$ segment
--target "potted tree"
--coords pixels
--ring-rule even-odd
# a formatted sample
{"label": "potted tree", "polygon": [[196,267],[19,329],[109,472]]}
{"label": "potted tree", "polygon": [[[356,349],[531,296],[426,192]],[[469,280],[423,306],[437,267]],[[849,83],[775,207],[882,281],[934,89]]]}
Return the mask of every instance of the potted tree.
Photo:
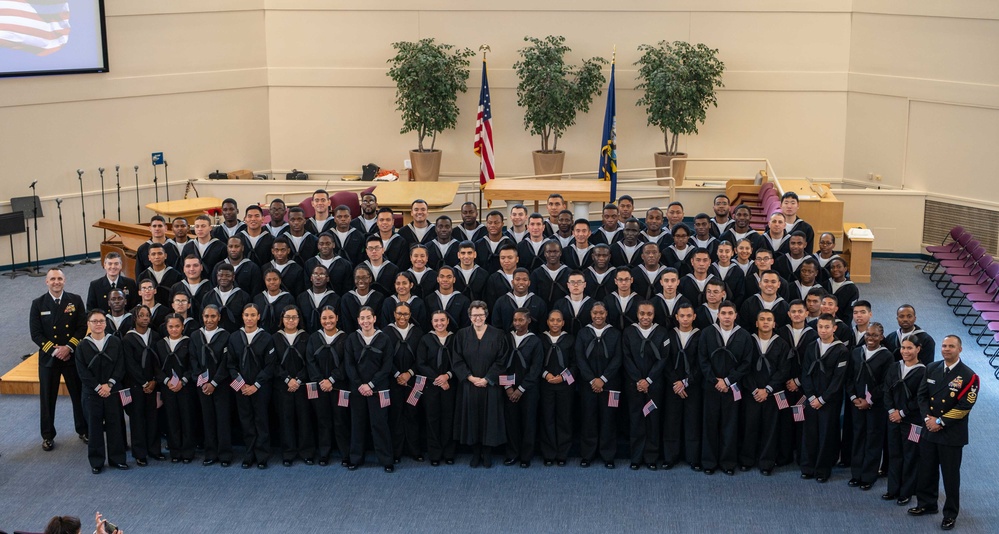
{"label": "potted tree", "polygon": [[656,45],[641,44],[637,50],[643,54],[637,61],[639,83],[635,88],[644,92],[637,104],[646,107],[649,125],[655,125],[663,131],[666,151],[655,153],[656,167],[671,166],[671,173],[657,170],[657,175],[661,177],[672,175],[678,185],[682,184],[685,172],[685,161],[671,164],[672,158],[686,158],[687,154],[678,151],[678,138],[680,134],[697,134],[697,125],[704,122],[709,104],[717,107],[716,88],[723,87],[722,78],[724,63],[717,58],[718,49],[712,49],[701,43],[694,45],[681,41],[671,42],[661,41]]}
{"label": "potted tree", "polygon": [[531,37],[524,38],[530,45],[519,51],[521,59],[513,65],[520,81],[517,87],[518,103],[525,110],[524,125],[526,130],[541,137],[541,149],[533,152],[535,174],[557,174],[562,172],[565,153],[557,148],[558,139],[575,121],[577,112],[587,113],[594,96],[601,94],[601,88],[606,79],[600,68],[607,61],[598,57],[583,60],[579,65],[569,65],[564,57],[572,50],[566,44],[563,36],[548,36],[543,39]]}
{"label": "potted tree", "polygon": [[[397,109],[402,113],[403,125],[400,133],[416,132],[418,136],[418,148],[410,151],[415,179],[419,181],[438,181],[442,152],[434,148],[437,133],[455,127],[459,113],[456,94],[466,92],[469,73],[469,58],[475,54],[469,48],[457,49],[452,45],[436,42],[432,37],[415,42],[397,42],[392,44],[398,54],[387,62],[391,64],[388,74],[397,85],[396,101]],[[429,148],[424,145],[427,136],[430,140]]]}

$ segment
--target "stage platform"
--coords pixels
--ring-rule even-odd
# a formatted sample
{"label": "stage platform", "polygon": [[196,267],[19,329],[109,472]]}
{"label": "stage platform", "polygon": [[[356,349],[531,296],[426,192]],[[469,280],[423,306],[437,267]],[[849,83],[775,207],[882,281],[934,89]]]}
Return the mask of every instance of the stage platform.
{"label": "stage platform", "polygon": [[[34,353],[0,378],[0,394],[9,395],[39,395],[38,365],[38,354]],[[64,383],[61,379],[59,395],[68,395],[68,391]]]}

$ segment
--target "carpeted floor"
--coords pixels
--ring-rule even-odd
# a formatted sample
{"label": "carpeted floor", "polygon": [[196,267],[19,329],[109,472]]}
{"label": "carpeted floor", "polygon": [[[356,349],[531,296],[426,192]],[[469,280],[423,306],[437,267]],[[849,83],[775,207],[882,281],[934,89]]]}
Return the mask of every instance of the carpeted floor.
{"label": "carpeted floor", "polygon": [[[0,395],[0,530],[41,531],[50,516],[63,513],[91,519],[96,509],[128,532],[402,531],[433,532],[638,532],[663,531],[714,532],[918,532],[938,530],[941,516],[910,518],[902,507],[878,499],[885,489],[883,479],[869,492],[847,487],[848,471],[837,468],[828,484],[800,480],[795,468],[783,468],[767,479],[754,471],[733,476],[696,474],[682,465],[668,472],[630,471],[622,460],[613,472],[601,467],[581,468],[573,461],[566,467],[542,467],[539,460],[531,469],[497,466],[489,470],[468,468],[465,456],[454,466],[433,467],[407,460],[391,476],[374,467],[349,472],[341,467],[273,466],[266,471],[160,463],[123,472],[108,471],[98,476],[90,475],[85,446],[73,433],[68,399],[60,398],[57,420],[59,434],[54,452],[42,452],[38,435],[38,402],[34,397]],[[992,445],[999,441],[996,424],[998,385],[980,351],[966,335],[964,360],[982,375],[983,391],[971,416],[971,445],[965,448],[959,531],[994,532],[999,528],[998,491],[993,482],[999,474]],[[873,301],[876,319],[894,328],[894,307],[906,301],[917,307],[920,326],[939,340],[948,333],[965,332],[914,262],[877,260],[873,267],[874,284],[860,285],[862,297]],[[0,279],[0,294],[8,306],[0,316],[0,373],[7,371],[34,349],[26,330],[30,300],[45,291],[42,279]],[[68,268],[68,290],[84,294],[88,280],[101,276],[98,266]]]}

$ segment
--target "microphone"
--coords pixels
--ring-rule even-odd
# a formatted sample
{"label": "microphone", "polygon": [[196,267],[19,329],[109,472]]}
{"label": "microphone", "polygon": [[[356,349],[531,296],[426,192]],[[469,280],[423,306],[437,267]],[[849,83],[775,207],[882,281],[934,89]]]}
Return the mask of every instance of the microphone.
{"label": "microphone", "polygon": [[134,171],[136,171],[137,172],[139,168],[139,166],[137,165],[134,166]]}
{"label": "microphone", "polygon": [[116,164],[115,167],[116,172],[118,172],[120,169],[120,165]]}
{"label": "microphone", "polygon": [[61,198],[56,198],[57,205],[61,205],[61,204],[63,201],[63,199]]}
{"label": "microphone", "polygon": [[99,167],[99,169],[98,170],[102,175],[105,170],[105,168],[101,167]]}
{"label": "microphone", "polygon": [[29,188],[34,188],[37,183],[37,179],[36,181],[33,181],[29,186]]}
{"label": "microphone", "polygon": [[81,179],[82,179],[82,174],[83,176],[84,172],[82,169],[77,169],[78,178]]}

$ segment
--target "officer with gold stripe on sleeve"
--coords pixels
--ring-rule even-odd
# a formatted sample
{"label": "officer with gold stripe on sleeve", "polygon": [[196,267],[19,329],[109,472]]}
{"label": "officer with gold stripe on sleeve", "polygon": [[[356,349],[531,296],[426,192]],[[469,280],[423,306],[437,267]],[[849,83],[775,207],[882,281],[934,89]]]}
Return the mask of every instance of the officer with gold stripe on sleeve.
{"label": "officer with gold stripe on sleeve", "polygon": [[917,395],[920,411],[925,420],[925,431],[920,440],[920,458],[917,488],[917,506],[908,510],[908,514],[916,516],[934,514],[938,511],[939,478],[942,472],[945,495],[941,528],[947,530],[954,528],[959,509],[960,471],[963,448],[968,442],[968,416],[977,399],[980,384],[979,377],[959,359],[962,348],[961,338],[955,335],[945,337],[941,346],[943,361],[934,361],[928,365]]}

